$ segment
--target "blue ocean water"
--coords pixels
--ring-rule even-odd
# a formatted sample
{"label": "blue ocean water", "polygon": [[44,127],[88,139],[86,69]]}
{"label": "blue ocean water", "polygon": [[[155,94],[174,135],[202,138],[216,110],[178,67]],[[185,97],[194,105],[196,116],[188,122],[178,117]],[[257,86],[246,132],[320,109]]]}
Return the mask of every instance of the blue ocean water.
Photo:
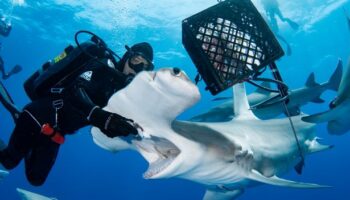
{"label": "blue ocean water", "polygon": [[[16,64],[21,64],[25,70],[4,82],[17,105],[22,108],[29,101],[23,89],[23,81],[46,61],[58,55],[67,44],[74,44],[73,37],[75,32],[81,29],[91,30],[102,37],[117,52],[121,54],[124,50],[124,45],[144,41],[151,42],[155,51],[155,64],[157,68],[165,66],[175,66],[184,69],[191,78],[195,78],[196,70],[181,43],[181,20],[216,3],[214,0],[173,1],[139,0],[104,0],[100,1],[86,0],[77,1],[65,0],[44,0],[40,1],[28,0],[0,0],[0,11],[12,21],[13,29],[9,37],[0,39],[2,46],[1,54],[8,69]],[[62,200],[85,199],[169,199],[201,199],[205,190],[204,186],[184,180],[175,179],[157,180],[144,180],[141,175],[147,168],[147,162],[135,152],[127,151],[114,154],[101,149],[92,142],[89,128],[84,128],[73,136],[69,136],[61,148],[56,162],[45,184],[40,187],[32,187],[25,179],[23,163],[12,171],[10,175],[0,182],[0,199],[9,200],[21,199],[14,188],[18,187]],[[302,87],[311,72],[315,72],[317,81],[326,82],[334,69],[339,57],[346,63],[350,54],[350,32],[344,13],[344,9],[350,11],[350,3],[346,0],[310,0],[291,2],[280,0],[281,11],[299,23],[301,27],[298,31],[292,30],[287,24],[280,22],[280,33],[290,42],[293,52],[291,56],[285,56],[277,62],[285,81],[292,89]],[[291,199],[345,200],[350,198],[349,174],[350,164],[348,158],[350,135],[332,136],[328,134],[325,125],[321,123],[316,130],[325,144],[334,144],[335,148],[329,151],[308,156],[304,172],[301,177],[292,170],[285,178],[305,182],[310,182],[334,186],[332,188],[311,190],[284,188],[266,185],[248,189],[240,199],[244,200],[261,199]],[[202,101],[178,118],[187,119],[196,114],[203,112],[217,103],[212,101],[213,97],[204,90],[204,84],[200,82]],[[7,141],[14,126],[11,116],[0,105],[0,137]],[[315,113],[328,109],[328,104],[311,104],[302,108],[305,113]],[[327,92],[321,97],[328,102],[334,98],[335,92]],[[259,1],[254,1],[259,10],[263,11]],[[229,90],[219,96],[230,96]]]}

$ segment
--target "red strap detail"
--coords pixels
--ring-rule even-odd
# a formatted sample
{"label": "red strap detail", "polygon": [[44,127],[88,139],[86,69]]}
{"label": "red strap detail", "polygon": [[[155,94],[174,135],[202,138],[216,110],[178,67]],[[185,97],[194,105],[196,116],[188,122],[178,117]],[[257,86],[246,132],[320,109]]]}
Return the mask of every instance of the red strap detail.
{"label": "red strap detail", "polygon": [[55,132],[55,134],[52,138],[51,136],[52,141],[56,142],[56,143],[61,145],[62,144],[65,142],[65,138],[58,132]]}
{"label": "red strap detail", "polygon": [[43,135],[52,136],[50,135],[54,134],[55,130],[49,125],[51,124],[45,123],[47,124],[43,124],[41,128],[41,133],[45,134]]}
{"label": "red strap detail", "polygon": [[56,131],[55,130],[55,129],[50,126],[51,125],[47,123],[43,125],[42,124],[41,133],[43,133],[45,135],[50,137],[52,141],[54,141],[56,143],[61,145],[62,144],[65,142],[65,139],[60,132]]}

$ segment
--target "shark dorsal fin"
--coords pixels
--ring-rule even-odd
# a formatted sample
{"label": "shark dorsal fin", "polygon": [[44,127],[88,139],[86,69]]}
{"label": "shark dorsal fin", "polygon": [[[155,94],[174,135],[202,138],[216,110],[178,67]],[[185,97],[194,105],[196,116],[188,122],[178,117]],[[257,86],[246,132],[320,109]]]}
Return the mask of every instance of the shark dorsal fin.
{"label": "shark dorsal fin", "polygon": [[313,73],[311,73],[308,78],[305,85],[307,86],[305,87],[314,87],[319,85],[320,84],[316,83],[315,78],[315,74]]}
{"label": "shark dorsal fin", "polygon": [[233,103],[234,111],[234,118],[257,119],[256,117],[251,110],[250,107],[248,100],[244,83],[241,83],[234,86],[233,87],[233,95],[234,99]]}

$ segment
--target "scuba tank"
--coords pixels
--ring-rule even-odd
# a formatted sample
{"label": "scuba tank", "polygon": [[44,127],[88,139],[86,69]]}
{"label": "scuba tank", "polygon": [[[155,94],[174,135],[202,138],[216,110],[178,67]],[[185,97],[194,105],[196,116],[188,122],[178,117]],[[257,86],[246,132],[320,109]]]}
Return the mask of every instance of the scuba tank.
{"label": "scuba tank", "polygon": [[[28,96],[32,101],[50,95],[52,88],[63,88],[78,76],[81,75],[80,74],[91,61],[97,61],[103,58],[108,58],[113,60],[111,61],[116,61],[115,60],[112,54],[114,54],[100,38],[94,34],[90,32],[86,31],[78,31],[75,36],[75,40],[78,46],[74,47],[71,45],[67,46],[61,54],[56,57],[51,61],[44,63],[41,68],[34,73],[25,81],[24,86],[25,91]],[[94,36],[90,40],[80,44],[77,40],[77,36],[81,33],[88,33]]]}

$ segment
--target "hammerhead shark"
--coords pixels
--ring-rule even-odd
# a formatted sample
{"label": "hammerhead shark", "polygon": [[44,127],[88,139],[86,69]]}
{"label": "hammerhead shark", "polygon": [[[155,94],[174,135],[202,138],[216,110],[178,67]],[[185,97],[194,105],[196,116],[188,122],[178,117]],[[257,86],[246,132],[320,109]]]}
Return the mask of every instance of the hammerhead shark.
{"label": "hammerhead shark", "polygon": [[126,88],[114,94],[104,109],[132,119],[140,125],[139,136],[124,138],[119,137],[109,138],[102,133],[98,128],[94,127],[92,131],[94,142],[105,149],[114,152],[126,149],[132,149],[138,151],[149,163],[149,167],[143,176],[147,179],[156,179],[178,177],[205,185],[207,189],[203,199],[207,200],[222,199],[234,199],[241,195],[247,188],[263,183],[279,186],[301,188],[321,188],[327,186],[290,181],[278,177],[290,171],[300,160],[299,153],[306,155],[331,148],[331,146],[319,144],[315,133],[315,125],[301,121],[301,116],[292,117],[300,147],[299,149],[287,118],[268,120],[259,120],[250,109],[248,102],[244,84],[234,85],[234,118],[227,122],[209,123],[182,121],[174,120],[178,115],[199,101],[200,95],[198,88],[187,76],[184,72],[176,73],[171,69],[166,68],[155,72],[140,72]]}

